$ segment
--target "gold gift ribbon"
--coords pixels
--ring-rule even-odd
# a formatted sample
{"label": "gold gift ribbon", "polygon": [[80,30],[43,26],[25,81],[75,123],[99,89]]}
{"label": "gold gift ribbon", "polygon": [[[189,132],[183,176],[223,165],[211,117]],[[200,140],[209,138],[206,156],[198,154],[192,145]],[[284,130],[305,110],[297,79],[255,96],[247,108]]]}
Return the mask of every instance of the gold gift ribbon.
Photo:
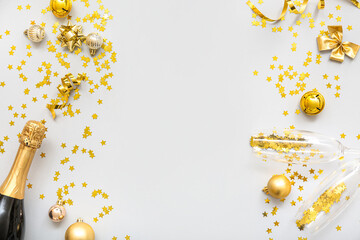
{"label": "gold gift ribbon", "polygon": [[76,87],[74,86],[78,86],[82,83],[80,82],[86,78],[85,74],[79,74],[76,78],[70,73],[66,75],[64,76],[66,77],[61,78],[62,84],[59,84],[57,88],[60,93],[62,97],[61,99],[63,101],[62,105],[57,103],[61,100],[60,99],[56,99],[54,104],[47,104],[46,108],[48,108],[52,115],[53,119],[57,118],[56,117],[55,109],[61,109],[65,107],[68,102],[68,100],[70,96],[71,91]]}
{"label": "gold gift ribbon", "polygon": [[319,50],[320,51],[331,50],[332,48],[332,52],[330,58],[332,60],[334,60],[339,62],[343,62],[345,55],[345,54],[353,59],[356,55],[358,51],[360,46],[356,44],[349,42],[342,42],[343,38],[343,31],[342,26],[328,26],[328,29],[330,37],[328,36],[321,36],[317,38],[317,42]]}
{"label": "gold gift ribbon", "polygon": [[[289,7],[291,13],[300,14],[302,14],[305,10],[308,3],[308,0],[304,0],[303,2],[300,6],[300,10],[297,10],[292,0],[284,0],[283,8],[281,13],[279,17],[274,19],[270,18],[266,16],[257,8],[256,9],[255,5],[249,0],[245,3],[251,8],[251,10],[261,18],[267,21],[272,22],[278,21],[284,17],[286,13],[287,8]],[[318,9],[323,9],[325,6],[325,0],[319,0],[318,5]],[[356,7],[360,8],[360,3],[356,0],[350,0]]]}

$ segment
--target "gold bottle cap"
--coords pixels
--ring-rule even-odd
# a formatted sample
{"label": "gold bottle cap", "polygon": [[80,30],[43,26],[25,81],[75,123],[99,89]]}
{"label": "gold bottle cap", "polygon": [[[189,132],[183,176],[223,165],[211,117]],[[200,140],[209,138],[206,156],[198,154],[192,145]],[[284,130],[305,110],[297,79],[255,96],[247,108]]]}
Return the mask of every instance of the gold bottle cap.
{"label": "gold bottle cap", "polygon": [[323,95],[316,91],[311,91],[306,93],[301,97],[300,104],[301,109],[307,114],[310,115],[315,115],[321,112],[324,108],[325,104],[325,100],[323,96]]}
{"label": "gold bottle cap", "polygon": [[26,123],[26,124],[20,136],[19,141],[22,144],[28,147],[35,148],[40,148],[42,141],[44,138],[46,129],[44,125],[37,121],[31,120]]}

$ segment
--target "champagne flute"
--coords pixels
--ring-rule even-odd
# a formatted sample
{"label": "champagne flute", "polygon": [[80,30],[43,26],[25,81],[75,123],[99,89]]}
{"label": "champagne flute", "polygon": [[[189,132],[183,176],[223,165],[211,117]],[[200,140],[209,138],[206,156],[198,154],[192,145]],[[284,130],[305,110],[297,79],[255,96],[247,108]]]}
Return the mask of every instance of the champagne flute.
{"label": "champagne flute", "polygon": [[298,228],[309,232],[314,235],[323,229],[343,212],[351,203],[359,193],[360,173],[360,160],[358,159],[346,163],[325,178],[319,185],[311,196],[303,204],[296,215],[296,223]]}
{"label": "champagne flute", "polygon": [[266,160],[267,159],[288,163],[306,164],[311,163],[328,163],[340,159],[340,160],[344,158],[345,153],[350,154],[354,154],[360,156],[360,149],[352,149],[345,146],[336,139],[313,132],[301,130],[290,130],[286,129],[279,131],[274,130],[272,131],[262,132],[251,137],[250,144],[257,156]]}

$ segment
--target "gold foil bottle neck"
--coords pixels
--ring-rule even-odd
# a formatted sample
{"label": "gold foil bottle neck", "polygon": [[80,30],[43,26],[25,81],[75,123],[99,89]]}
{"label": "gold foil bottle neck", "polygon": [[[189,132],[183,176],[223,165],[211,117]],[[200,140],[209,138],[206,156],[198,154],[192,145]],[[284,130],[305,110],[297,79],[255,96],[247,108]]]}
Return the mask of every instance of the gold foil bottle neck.
{"label": "gold foil bottle neck", "polygon": [[35,149],[40,148],[40,147],[45,136],[45,133],[46,129],[44,125],[37,121],[31,120],[26,123],[26,124],[20,136],[19,141],[22,144],[28,147],[35,148]]}
{"label": "gold foil bottle neck", "polygon": [[0,187],[0,194],[13,198],[20,199],[24,199],[26,180],[30,166],[35,155],[37,148],[39,148],[45,136],[45,129],[44,125],[39,122],[35,121],[28,121],[25,126],[19,138],[20,144],[18,151],[13,164],[7,177],[4,181]]}

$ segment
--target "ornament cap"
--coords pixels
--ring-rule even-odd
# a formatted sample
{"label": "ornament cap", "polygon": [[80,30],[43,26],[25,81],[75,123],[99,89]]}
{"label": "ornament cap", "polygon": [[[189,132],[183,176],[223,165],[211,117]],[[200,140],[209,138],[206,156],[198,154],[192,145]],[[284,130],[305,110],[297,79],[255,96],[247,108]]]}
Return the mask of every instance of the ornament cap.
{"label": "ornament cap", "polygon": [[63,206],[65,203],[66,202],[62,199],[58,199],[57,202],[58,205]]}
{"label": "ornament cap", "polygon": [[262,191],[266,194],[268,195],[269,194],[269,190],[267,186],[265,186]]}
{"label": "ornament cap", "polygon": [[93,56],[96,54],[97,49],[89,49],[90,51],[90,55]]}

